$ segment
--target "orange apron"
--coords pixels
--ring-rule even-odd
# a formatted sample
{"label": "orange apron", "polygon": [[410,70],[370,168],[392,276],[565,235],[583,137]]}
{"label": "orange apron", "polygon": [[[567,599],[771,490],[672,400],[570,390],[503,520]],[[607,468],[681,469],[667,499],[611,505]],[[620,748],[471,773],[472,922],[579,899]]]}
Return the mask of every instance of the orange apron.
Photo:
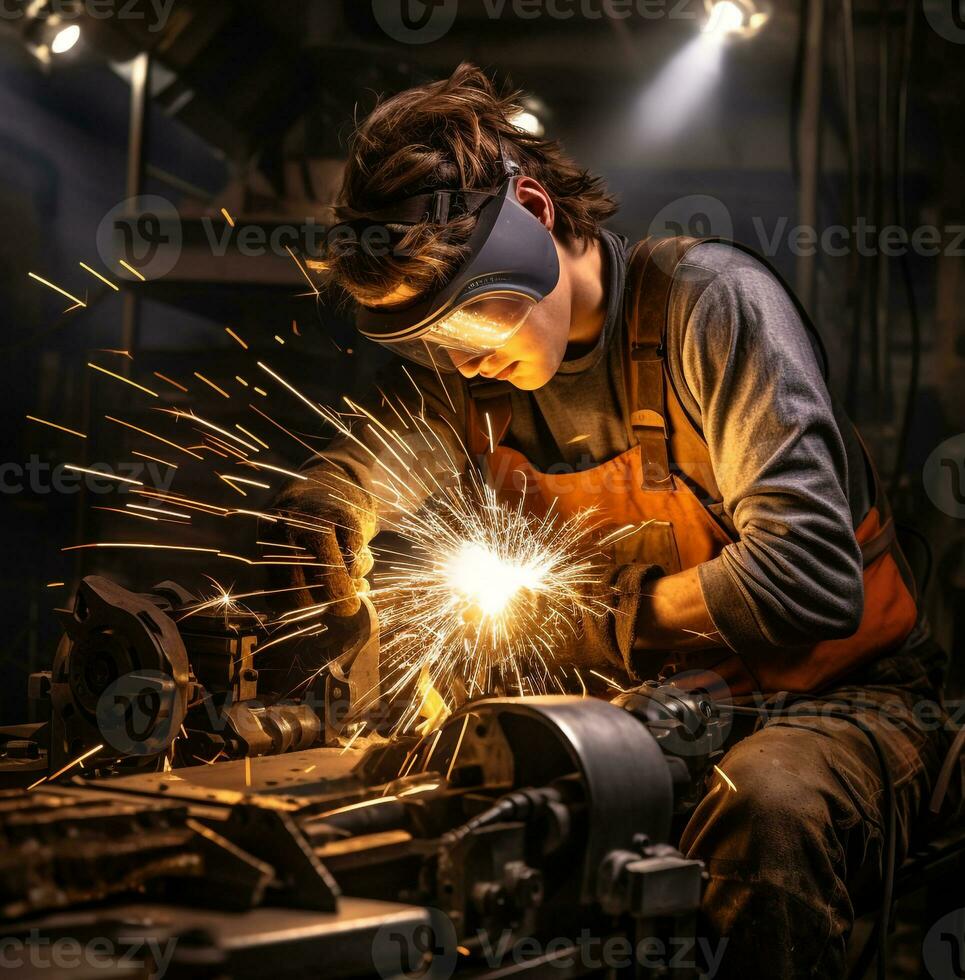
{"label": "orange apron", "polygon": [[[542,473],[520,453],[500,444],[511,422],[510,396],[481,387],[470,392],[468,427],[469,450],[478,458],[484,456],[486,479],[502,500],[513,505],[523,501],[526,511],[542,517],[552,504],[564,519],[592,506],[603,523],[602,533],[631,524],[641,525],[638,531],[609,548],[613,561],[658,564],[669,574],[712,560],[738,537],[724,517],[706,443],[675,394],[663,354],[670,294],[676,267],[698,239],[647,240],[637,245],[628,265],[625,313],[627,320],[627,385],[632,427],[638,445],[597,467],[570,473]],[[854,533],[862,550],[865,600],[862,622],[854,635],[804,648],[770,650],[765,653],[716,648],[655,655],[654,673],[668,678],[685,671],[679,681],[687,687],[706,686],[713,694],[732,696],[783,691],[811,693],[828,688],[859,667],[900,648],[918,620],[917,605],[884,496],[869,460],[874,486],[872,506]],[[706,505],[696,495],[695,488],[709,501]]]}

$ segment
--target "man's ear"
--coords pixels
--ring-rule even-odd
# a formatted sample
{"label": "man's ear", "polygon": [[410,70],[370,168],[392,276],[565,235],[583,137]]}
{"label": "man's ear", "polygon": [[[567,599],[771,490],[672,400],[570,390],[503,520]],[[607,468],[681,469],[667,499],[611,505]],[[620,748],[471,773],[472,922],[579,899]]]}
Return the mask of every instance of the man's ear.
{"label": "man's ear", "polygon": [[553,202],[550,196],[543,186],[534,178],[523,176],[517,179],[516,186],[516,194],[518,202],[531,213],[552,233],[555,221],[555,210]]}

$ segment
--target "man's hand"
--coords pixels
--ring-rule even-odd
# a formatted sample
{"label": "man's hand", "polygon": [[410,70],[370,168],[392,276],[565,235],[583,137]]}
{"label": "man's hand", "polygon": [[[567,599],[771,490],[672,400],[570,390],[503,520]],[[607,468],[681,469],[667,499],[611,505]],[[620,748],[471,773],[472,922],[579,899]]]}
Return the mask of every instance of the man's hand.
{"label": "man's hand", "polygon": [[585,599],[589,608],[582,612],[578,634],[560,655],[561,660],[573,665],[601,669],[605,667],[622,669],[631,677],[636,675],[635,657],[648,652],[715,647],[722,645],[703,599],[696,569],[665,577],[660,566],[631,563],[604,565],[599,568],[599,578],[586,592]]}
{"label": "man's hand", "polygon": [[293,557],[309,555],[314,561],[301,568],[297,564],[285,569],[288,586],[304,587],[296,596],[297,605],[304,606],[332,603],[329,610],[334,616],[351,616],[358,612],[360,605],[358,594],[368,589],[365,579],[373,567],[373,557],[368,545],[378,530],[377,514],[372,498],[361,488],[351,482],[340,468],[332,466],[306,471],[307,480],[295,480],[285,486],[272,505],[271,513],[277,519],[264,530],[273,542],[305,549],[291,552]]}

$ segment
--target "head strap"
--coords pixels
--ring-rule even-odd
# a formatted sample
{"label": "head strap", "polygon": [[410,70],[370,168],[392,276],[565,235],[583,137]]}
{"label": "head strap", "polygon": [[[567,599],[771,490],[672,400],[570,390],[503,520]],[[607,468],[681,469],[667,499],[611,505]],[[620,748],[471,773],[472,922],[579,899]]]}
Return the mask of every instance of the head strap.
{"label": "head strap", "polygon": [[[373,211],[362,212],[345,205],[335,207],[336,218],[345,223],[358,223],[409,226],[426,223],[443,227],[455,216],[461,217],[475,214],[487,201],[500,192],[505,183],[501,183],[499,187],[487,189],[466,188],[440,189],[413,195]],[[497,132],[497,141],[504,180],[508,180],[520,174],[521,167],[506,151],[501,135]]]}

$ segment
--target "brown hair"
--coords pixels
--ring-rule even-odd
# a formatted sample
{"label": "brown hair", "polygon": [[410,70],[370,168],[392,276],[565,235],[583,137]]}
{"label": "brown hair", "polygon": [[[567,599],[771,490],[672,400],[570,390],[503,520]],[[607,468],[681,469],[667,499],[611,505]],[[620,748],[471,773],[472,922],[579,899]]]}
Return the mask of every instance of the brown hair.
{"label": "brown hair", "polygon": [[[519,108],[519,91],[500,89],[477,67],[463,62],[448,79],[412,88],[379,103],[352,135],[340,197],[341,204],[351,212],[373,212],[417,193],[454,188],[495,188],[504,181],[503,154],[518,164],[522,173],[542,183],[555,205],[555,235],[565,242],[590,239],[599,233],[601,223],[616,213],[617,206],[601,178],[577,167],[564,153],[558,142],[525,133],[510,121]],[[463,213],[444,226],[422,223],[401,231],[401,238],[379,255],[356,244],[331,249],[324,262],[312,263],[330,284],[338,285],[360,304],[377,303],[403,285],[415,297],[444,287],[468,253],[467,242],[477,218]]]}

